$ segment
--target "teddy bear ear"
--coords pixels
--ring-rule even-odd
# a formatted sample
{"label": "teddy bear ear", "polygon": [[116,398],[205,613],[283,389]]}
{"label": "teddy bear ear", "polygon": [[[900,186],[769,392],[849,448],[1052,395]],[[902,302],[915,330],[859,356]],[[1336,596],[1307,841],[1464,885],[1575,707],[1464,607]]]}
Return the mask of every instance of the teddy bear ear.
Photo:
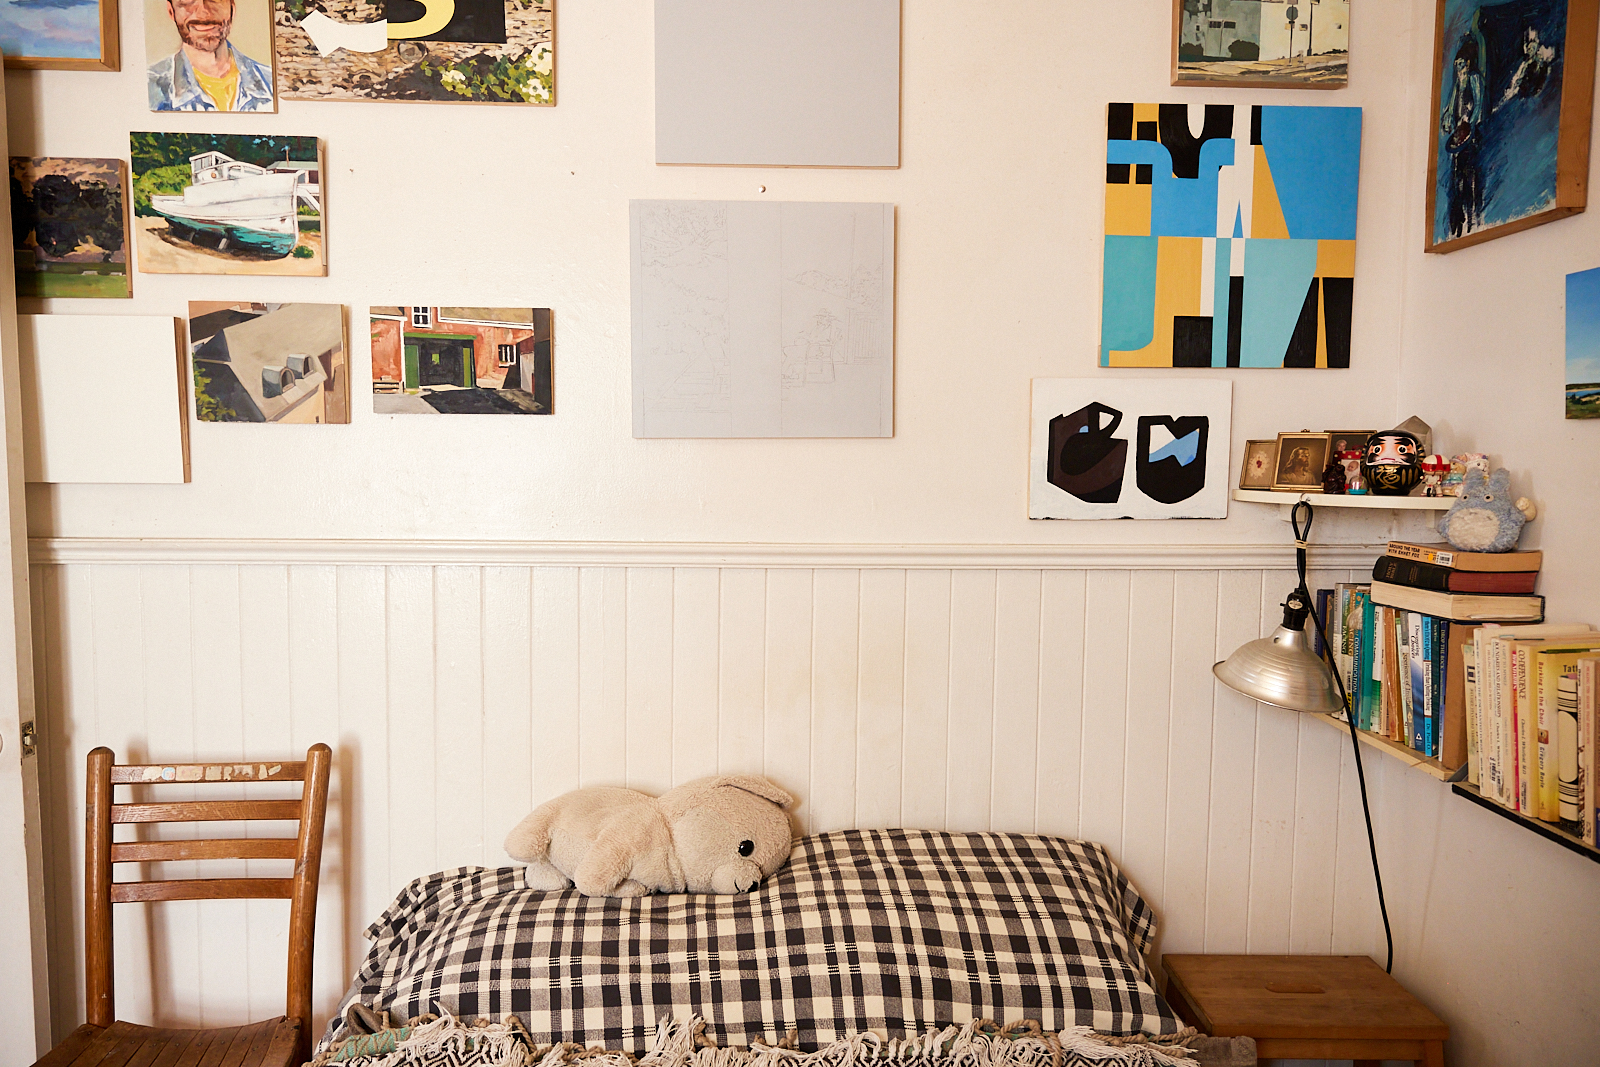
{"label": "teddy bear ear", "polygon": [[1510,481],[1510,474],[1507,468],[1500,468],[1495,470],[1489,480],[1489,488],[1498,492],[1509,491]]}
{"label": "teddy bear ear", "polygon": [[793,796],[764,778],[751,775],[728,775],[715,778],[709,784],[713,787],[727,786],[745,791],[772,802],[781,808],[787,809],[795,801]]}

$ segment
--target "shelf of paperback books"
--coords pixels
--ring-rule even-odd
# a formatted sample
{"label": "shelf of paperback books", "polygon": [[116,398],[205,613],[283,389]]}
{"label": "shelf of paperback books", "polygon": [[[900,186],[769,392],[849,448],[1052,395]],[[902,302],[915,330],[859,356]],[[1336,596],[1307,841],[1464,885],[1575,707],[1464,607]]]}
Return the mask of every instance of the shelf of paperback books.
{"label": "shelf of paperback books", "polygon": [[[1442,781],[1448,780],[1453,772],[1438,760],[1426,757],[1409,747],[1366,730],[1357,729],[1356,733],[1359,741],[1369,747]],[[1344,719],[1328,714],[1310,713],[1309,717],[1324,721],[1344,733],[1349,733],[1349,727]]]}
{"label": "shelf of paperback books", "polygon": [[1600,849],[1587,844],[1580,838],[1563,831],[1557,826],[1513,811],[1482,796],[1477,788],[1467,783],[1453,783],[1452,790],[1457,794],[1568,849],[1586,857],[1600,864]]}
{"label": "shelf of paperback books", "polygon": [[1310,493],[1286,491],[1235,489],[1232,498],[1237,501],[1279,505],[1285,518],[1295,503],[1303,499],[1317,508],[1327,507],[1376,510],[1423,511],[1446,511],[1456,503],[1456,497],[1394,496]]}

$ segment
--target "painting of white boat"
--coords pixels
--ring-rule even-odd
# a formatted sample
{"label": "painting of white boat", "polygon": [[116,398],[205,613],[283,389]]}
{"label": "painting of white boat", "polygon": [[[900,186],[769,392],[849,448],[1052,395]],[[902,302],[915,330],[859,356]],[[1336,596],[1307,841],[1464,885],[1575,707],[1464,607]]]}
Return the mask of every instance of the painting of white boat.
{"label": "painting of white boat", "polygon": [[134,218],[140,270],[152,273],[190,273],[324,275],[320,151],[316,138],[176,133],[133,133],[131,139],[134,170]]}
{"label": "painting of white boat", "polygon": [[275,258],[288,256],[299,241],[297,206],[302,198],[321,213],[315,196],[299,187],[306,181],[303,171],[275,172],[233,159],[219,152],[205,152],[190,158],[193,183],[179,196],[151,196],[153,210],[168,220],[170,230],[180,239],[187,234],[214,234],[217,249],[226,250],[231,244]]}

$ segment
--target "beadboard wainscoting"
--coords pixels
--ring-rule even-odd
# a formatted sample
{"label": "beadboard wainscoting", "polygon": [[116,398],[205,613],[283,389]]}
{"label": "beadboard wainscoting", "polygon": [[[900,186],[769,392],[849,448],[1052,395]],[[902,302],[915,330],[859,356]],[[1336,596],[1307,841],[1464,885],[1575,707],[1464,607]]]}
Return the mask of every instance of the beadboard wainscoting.
{"label": "beadboard wainscoting", "polygon": [[[54,1028],[59,1039],[82,1017],[82,784],[86,751],[108,744],[122,761],[288,758],[323,740],[336,749],[318,928],[316,1003],[320,1029],[365,951],[362,930],[409,880],[454,865],[502,864],[501,838],[537,802],[581,785],[624,784],[653,792],[711,772],[763,772],[802,798],[795,817],[805,831],[887,826],[1036,832],[1101,840],[1158,911],[1163,951],[1382,952],[1349,739],[1323,723],[1255,704],[1213,682],[1211,663],[1274,626],[1293,577],[1287,547],[1213,548],[1176,557],[1172,548],[1047,551],[651,548],[435,552],[451,565],[426,565],[415,546],[169,544],[35,542],[31,595],[40,696]],[[215,1026],[282,1012],[286,912],[281,902],[173,902],[118,913],[118,1014],[136,1020]],[[1376,550],[1351,546],[1317,556],[1342,570],[1314,575],[1317,585],[1356,578]],[[240,862],[252,874],[277,874],[273,861]]]}

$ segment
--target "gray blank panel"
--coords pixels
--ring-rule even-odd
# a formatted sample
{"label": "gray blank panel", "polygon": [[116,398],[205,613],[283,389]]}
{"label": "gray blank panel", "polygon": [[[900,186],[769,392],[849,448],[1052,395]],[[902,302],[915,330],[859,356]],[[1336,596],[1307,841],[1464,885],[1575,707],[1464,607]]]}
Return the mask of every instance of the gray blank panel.
{"label": "gray blank panel", "polygon": [[657,163],[891,167],[899,165],[899,0],[655,0]]}

